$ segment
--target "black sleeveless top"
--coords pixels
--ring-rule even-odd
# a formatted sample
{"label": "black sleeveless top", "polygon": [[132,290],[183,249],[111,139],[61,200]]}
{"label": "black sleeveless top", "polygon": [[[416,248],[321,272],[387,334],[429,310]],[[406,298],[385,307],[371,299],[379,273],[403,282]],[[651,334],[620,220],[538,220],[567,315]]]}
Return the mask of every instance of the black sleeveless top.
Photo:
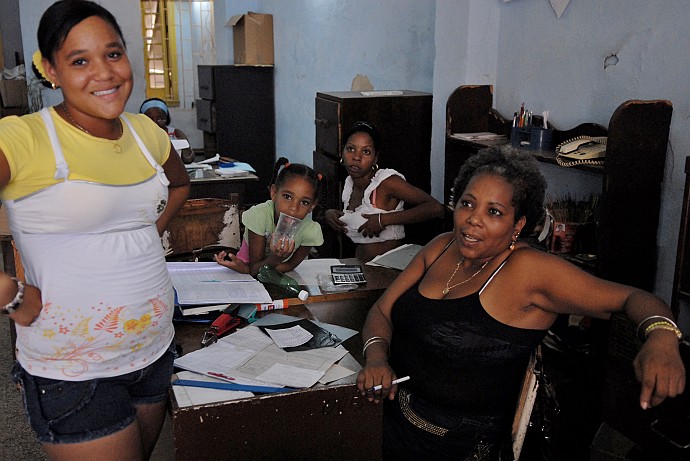
{"label": "black sleeveless top", "polygon": [[[428,299],[419,294],[419,282],[402,295],[396,302],[392,311],[392,321],[394,329],[391,345],[390,363],[398,377],[409,375],[411,379],[404,384],[414,397],[446,414],[494,416],[508,416],[514,414],[516,401],[531,352],[542,340],[547,331],[516,328],[497,321],[484,310],[479,298],[480,290],[463,298],[443,300]],[[484,284],[483,289],[503,266],[504,262]]]}

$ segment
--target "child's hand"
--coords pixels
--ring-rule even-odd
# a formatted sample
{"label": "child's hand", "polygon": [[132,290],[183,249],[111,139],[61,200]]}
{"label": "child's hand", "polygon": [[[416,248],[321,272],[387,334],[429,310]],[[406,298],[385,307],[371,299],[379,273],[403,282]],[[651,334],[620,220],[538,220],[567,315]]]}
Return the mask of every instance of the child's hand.
{"label": "child's hand", "polygon": [[327,209],[324,215],[326,223],[332,228],[338,232],[345,233],[347,232],[347,227],[340,219],[344,214],[344,212],[334,209]]}
{"label": "child's hand", "polygon": [[276,240],[271,237],[271,242],[270,249],[272,253],[282,261],[290,256],[294,252],[295,248],[295,240],[286,237],[282,237]]}
{"label": "child's hand", "polygon": [[239,273],[247,274],[250,273],[249,266],[235,255],[231,253],[225,251],[221,251],[220,253],[214,255],[214,259],[217,263],[235,271]]}

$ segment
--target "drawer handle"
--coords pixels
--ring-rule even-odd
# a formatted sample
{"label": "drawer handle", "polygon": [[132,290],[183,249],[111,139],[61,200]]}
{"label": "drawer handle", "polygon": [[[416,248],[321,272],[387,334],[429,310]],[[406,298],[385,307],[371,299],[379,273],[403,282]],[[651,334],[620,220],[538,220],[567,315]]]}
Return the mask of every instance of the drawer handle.
{"label": "drawer handle", "polygon": [[315,124],[318,126],[325,128],[329,128],[332,124],[332,122],[330,120],[326,119],[315,119]]}

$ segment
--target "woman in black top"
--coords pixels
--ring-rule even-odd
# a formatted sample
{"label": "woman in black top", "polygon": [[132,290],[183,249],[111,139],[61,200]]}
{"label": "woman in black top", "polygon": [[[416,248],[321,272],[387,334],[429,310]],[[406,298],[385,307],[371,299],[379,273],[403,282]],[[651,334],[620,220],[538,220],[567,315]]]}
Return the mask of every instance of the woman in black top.
{"label": "woman in black top", "polygon": [[[633,365],[642,384],[639,404],[646,409],[684,391],[685,374],[678,348],[679,333],[667,304],[654,295],[635,288],[599,279],[558,257],[532,248],[517,238],[530,233],[542,217],[546,183],[533,158],[517,151],[494,148],[481,151],[464,164],[454,186],[456,197],[453,232],[442,234],[426,245],[372,307],[363,330],[365,365],[357,377],[358,389],[371,400],[388,400],[384,408],[384,458],[495,459],[501,438],[510,427],[521,380],[530,354],[559,314],[578,314],[601,319],[621,310],[634,321],[647,339]],[[412,379],[400,385],[392,385],[394,378],[409,375]],[[370,391],[376,384],[382,386],[381,391]]]}

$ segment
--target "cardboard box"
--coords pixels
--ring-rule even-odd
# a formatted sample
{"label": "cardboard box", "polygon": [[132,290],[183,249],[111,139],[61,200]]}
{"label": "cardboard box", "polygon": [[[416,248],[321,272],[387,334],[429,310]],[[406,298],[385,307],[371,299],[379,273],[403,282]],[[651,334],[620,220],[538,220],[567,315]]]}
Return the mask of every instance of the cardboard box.
{"label": "cardboard box", "polygon": [[234,55],[234,64],[261,65],[274,65],[273,20],[272,15],[249,12],[247,14],[232,16],[225,26],[233,28]]}
{"label": "cardboard box", "polygon": [[26,80],[22,79],[8,80],[0,77],[0,96],[2,107],[24,107],[28,105],[27,85]]}

